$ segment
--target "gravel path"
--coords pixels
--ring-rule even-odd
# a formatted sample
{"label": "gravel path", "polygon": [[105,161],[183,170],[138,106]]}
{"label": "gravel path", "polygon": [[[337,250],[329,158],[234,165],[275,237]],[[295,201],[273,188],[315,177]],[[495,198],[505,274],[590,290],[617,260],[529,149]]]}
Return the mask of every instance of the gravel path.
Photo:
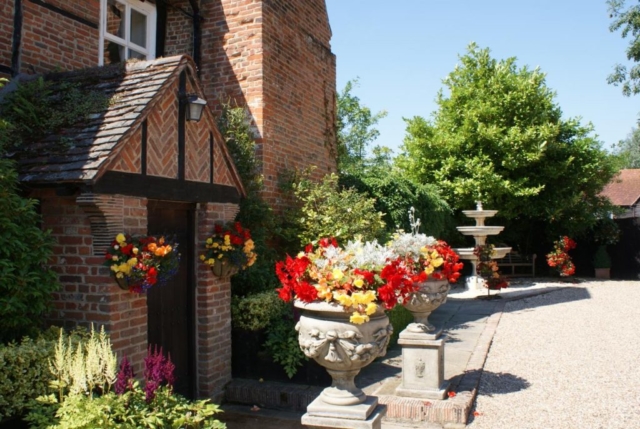
{"label": "gravel path", "polygon": [[471,418],[470,429],[582,428],[589,429],[640,428],[640,281],[594,281],[569,286],[565,289],[540,296],[507,303],[495,335],[485,366],[475,407],[476,416]]}

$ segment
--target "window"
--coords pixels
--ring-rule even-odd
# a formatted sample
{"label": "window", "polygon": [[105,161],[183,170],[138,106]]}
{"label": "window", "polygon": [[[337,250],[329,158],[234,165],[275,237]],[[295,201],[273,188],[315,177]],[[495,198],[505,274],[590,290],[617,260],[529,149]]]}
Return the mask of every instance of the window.
{"label": "window", "polygon": [[101,0],[101,15],[99,61],[99,65],[121,62],[131,58],[146,59],[155,59],[155,39],[156,9],[154,4],[137,0]]}

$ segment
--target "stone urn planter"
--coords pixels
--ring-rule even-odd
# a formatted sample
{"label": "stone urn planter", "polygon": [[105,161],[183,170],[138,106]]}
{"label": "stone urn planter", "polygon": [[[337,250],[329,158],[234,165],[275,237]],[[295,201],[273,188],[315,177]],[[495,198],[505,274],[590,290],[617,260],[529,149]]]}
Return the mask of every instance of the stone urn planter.
{"label": "stone urn planter", "polygon": [[306,356],[313,359],[327,370],[332,378],[332,385],[321,392],[320,399],[330,405],[354,405],[364,403],[367,397],[361,389],[355,386],[354,377],[377,357],[385,355],[392,329],[388,318],[380,305],[377,312],[370,316],[370,321],[362,324],[349,323],[350,313],[345,311],[342,306],[336,303],[320,302],[307,303],[297,300],[293,305],[301,311],[301,317],[296,326],[301,349]]}
{"label": "stone urn planter", "polygon": [[403,303],[404,307],[411,312],[414,318],[414,322],[408,325],[406,331],[417,333],[426,332],[434,332],[436,329],[428,320],[429,315],[441,305],[445,303],[450,289],[449,282],[445,279],[441,280],[429,280],[418,284],[419,290],[411,294],[407,301]]}

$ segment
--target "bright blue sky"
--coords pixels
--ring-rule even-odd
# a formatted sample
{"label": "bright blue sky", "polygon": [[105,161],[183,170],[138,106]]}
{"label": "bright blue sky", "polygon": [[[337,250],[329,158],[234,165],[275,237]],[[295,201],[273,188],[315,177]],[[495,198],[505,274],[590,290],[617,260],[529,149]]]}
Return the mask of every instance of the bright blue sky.
{"label": "bright blue sky", "polygon": [[437,107],[434,101],[442,81],[454,68],[470,42],[475,42],[482,48],[489,47],[494,58],[501,59],[516,56],[518,66],[538,67],[547,74],[547,86],[557,93],[556,101],[562,109],[565,118],[580,116],[583,123],[593,122],[596,134],[606,147],[626,137],[636,124],[640,110],[640,95],[624,98],[619,87],[607,84],[606,79],[616,63],[625,63],[628,40],[622,39],[619,33],[610,33],[606,0],[326,0],[333,35],[330,47],[337,57],[337,89],[342,90],[347,81],[359,77],[360,86],[352,92],[374,112],[387,109],[388,116],[380,121],[377,127],[381,134],[375,144],[391,147],[397,153],[405,134],[405,124],[402,118],[417,116],[429,117]]}

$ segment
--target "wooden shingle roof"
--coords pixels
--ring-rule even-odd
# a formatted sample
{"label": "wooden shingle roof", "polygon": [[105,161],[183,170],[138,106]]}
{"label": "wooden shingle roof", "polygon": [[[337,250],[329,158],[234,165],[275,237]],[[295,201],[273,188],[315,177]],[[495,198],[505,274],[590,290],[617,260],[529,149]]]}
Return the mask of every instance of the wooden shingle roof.
{"label": "wooden shingle roof", "polygon": [[[77,182],[92,183],[97,179],[103,165],[117,154],[119,143],[148,112],[152,106],[154,101],[185,67],[195,70],[192,60],[183,56],[175,56],[148,61],[139,61],[69,72],[46,75],[44,79],[56,82],[72,82],[85,91],[98,91],[106,95],[110,101],[105,111],[90,115],[88,121],[60,131],[57,135],[49,136],[42,141],[32,144],[37,154],[26,157],[18,157],[18,168],[21,181],[32,184],[58,182]],[[61,152],[58,143],[62,135],[67,144]]]}
{"label": "wooden shingle roof", "polygon": [[629,207],[635,205],[640,198],[640,169],[622,169],[618,175],[614,177],[610,183],[606,185],[600,195],[607,197],[615,205],[623,207]]}

